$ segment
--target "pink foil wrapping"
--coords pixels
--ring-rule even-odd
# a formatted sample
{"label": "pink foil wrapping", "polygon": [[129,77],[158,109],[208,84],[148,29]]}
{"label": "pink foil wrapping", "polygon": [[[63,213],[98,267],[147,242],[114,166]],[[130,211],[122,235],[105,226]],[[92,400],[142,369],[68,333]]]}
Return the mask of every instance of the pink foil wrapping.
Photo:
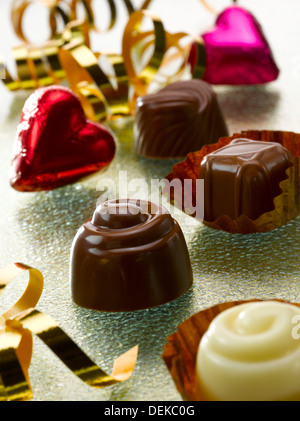
{"label": "pink foil wrapping", "polygon": [[[205,44],[206,56],[206,68],[203,79],[211,84],[238,85],[264,84],[275,80],[279,74],[279,70],[274,59],[270,48],[260,25],[251,13],[244,9],[238,6],[232,6],[224,10],[217,18],[214,28],[202,35]],[[191,51],[190,62],[193,68],[195,58],[194,46]]]}

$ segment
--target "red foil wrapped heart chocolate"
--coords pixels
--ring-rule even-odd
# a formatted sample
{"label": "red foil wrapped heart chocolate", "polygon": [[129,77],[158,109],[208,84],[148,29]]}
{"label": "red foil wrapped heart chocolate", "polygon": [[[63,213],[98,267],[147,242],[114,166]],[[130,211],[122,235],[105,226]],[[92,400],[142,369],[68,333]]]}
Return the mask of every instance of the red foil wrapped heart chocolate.
{"label": "red foil wrapped heart chocolate", "polygon": [[115,152],[115,141],[110,132],[103,125],[87,120],[79,100],[68,88],[57,86],[37,89],[28,99],[23,108],[20,122],[18,126],[15,144],[15,151],[11,166],[10,183],[13,188],[20,191],[29,191],[50,190],[76,181],[81,178],[106,167],[113,159]]}
{"label": "red foil wrapped heart chocolate", "polygon": [[[273,57],[272,52],[260,25],[252,14],[246,10],[238,6],[232,6],[224,10],[218,17],[213,29],[201,35],[205,43],[206,56],[206,67],[203,79],[212,84],[246,85],[267,83],[276,79],[279,75],[279,71]],[[192,45],[189,61],[193,69],[195,63],[196,50]]]}

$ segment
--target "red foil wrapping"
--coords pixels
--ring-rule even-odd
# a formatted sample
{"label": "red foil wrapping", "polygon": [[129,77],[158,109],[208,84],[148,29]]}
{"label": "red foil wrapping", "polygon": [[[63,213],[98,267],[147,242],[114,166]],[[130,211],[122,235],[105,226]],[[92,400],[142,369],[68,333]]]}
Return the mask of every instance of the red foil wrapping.
{"label": "red foil wrapping", "polygon": [[11,166],[10,182],[13,188],[22,191],[49,190],[75,181],[107,166],[113,158],[115,153],[115,142],[112,135],[104,126],[86,119],[83,109],[77,97],[67,88],[54,86],[45,88],[41,88],[29,97],[24,106],[20,122],[18,126],[15,147],[15,154]]}

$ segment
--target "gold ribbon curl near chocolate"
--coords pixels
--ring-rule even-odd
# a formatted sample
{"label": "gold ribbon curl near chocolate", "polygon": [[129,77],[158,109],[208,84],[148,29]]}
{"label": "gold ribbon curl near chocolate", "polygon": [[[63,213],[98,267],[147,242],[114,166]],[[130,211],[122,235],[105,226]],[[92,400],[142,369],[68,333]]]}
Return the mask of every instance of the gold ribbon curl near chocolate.
{"label": "gold ribbon curl near chocolate", "polygon": [[0,270],[0,294],[11,281],[25,271],[29,271],[29,278],[27,286],[22,296],[12,307],[0,316],[0,401],[23,401],[32,399],[33,395],[28,372],[32,354],[32,334],[37,335],[75,375],[91,387],[98,388],[103,388],[129,379],[133,372],[137,358],[138,347],[136,346],[119,357],[115,360],[112,375],[107,374],[89,358],[57,324],[51,317],[35,309],[43,290],[43,274],[36,269],[20,263],[14,263]]}
{"label": "gold ribbon curl near chocolate", "polygon": [[[90,45],[89,31],[93,29],[100,32],[95,25],[95,14],[94,14],[92,0],[12,0],[11,17],[14,30],[16,34],[24,43],[13,48],[12,53],[16,66],[17,76],[13,78],[5,65],[2,56],[0,59],[1,73],[4,72],[3,82],[9,90],[14,91],[21,89],[33,89],[54,84],[58,84],[64,80],[66,76],[66,72],[62,67],[58,57],[59,48],[71,41],[80,44]],[[31,4],[41,4],[49,9],[49,22],[51,34],[50,38],[43,46],[38,46],[30,44],[23,31],[23,20],[25,12]],[[111,20],[108,30],[114,26],[116,21],[116,6],[114,0],[107,0],[111,13]],[[84,20],[78,20],[77,7],[80,3],[84,6],[85,16]],[[57,33],[57,20],[61,18],[65,26],[62,33]],[[123,0],[129,14],[133,12],[134,8],[129,0]],[[117,66],[120,61],[116,55],[113,55],[108,58]],[[151,0],[145,0],[141,7],[146,9],[149,5]]]}
{"label": "gold ribbon curl near chocolate", "polygon": [[[89,38],[89,29],[93,22],[91,3],[86,0],[74,0],[71,6],[75,17],[75,9],[78,2],[85,2],[87,10],[91,10],[89,22],[83,21],[70,21],[66,26],[62,34],[55,34],[55,39],[51,40],[42,47],[37,47],[26,44],[12,49],[17,68],[17,79],[13,79],[5,68],[6,76],[4,82],[10,90],[25,89],[35,89],[39,87],[59,83],[66,78],[69,83],[71,89],[78,95],[87,117],[95,121],[103,121],[134,114],[136,98],[150,92],[150,86],[155,80],[159,86],[163,86],[181,78],[186,70],[191,43],[185,46],[181,45],[181,41],[185,38],[190,38],[195,47],[197,58],[192,77],[201,79],[205,69],[206,56],[204,44],[201,39],[182,32],[173,34],[166,32],[160,18],[146,10],[135,11],[131,13],[123,34],[121,54],[98,52],[93,52],[90,47]],[[179,58],[182,64],[169,75],[163,75],[163,70],[168,68]],[[141,31],[143,18],[152,20],[153,30]],[[144,3],[144,7],[148,6],[149,0]]]}
{"label": "gold ribbon curl near chocolate", "polygon": [[[127,71],[129,84],[132,89],[132,94],[129,98],[129,108],[132,115],[135,111],[135,102],[138,97],[151,93],[152,89],[156,90],[183,77],[186,71],[188,58],[191,46],[191,41],[194,43],[196,55],[196,63],[191,76],[194,78],[202,78],[205,70],[206,60],[205,47],[202,39],[184,32],[176,33],[170,33],[166,31],[160,18],[149,11],[145,10],[141,10],[132,14],[129,19],[124,31],[122,43],[122,56],[124,60],[124,65]],[[154,31],[149,31],[141,32],[142,22],[144,18],[150,18],[154,27]],[[181,41],[189,37],[189,43],[186,45],[181,45]],[[175,65],[176,59],[179,59],[180,65]],[[149,58],[145,60],[145,56],[149,56],[149,50],[151,54]],[[163,71],[172,69],[170,73]],[[152,83],[156,84],[153,88]]]}
{"label": "gold ribbon curl near chocolate", "polygon": [[[65,79],[66,74],[59,61],[58,55],[59,49],[70,41],[85,44],[88,48],[90,44],[89,31],[93,29],[99,32],[95,25],[95,16],[92,5],[93,0],[13,0],[11,8],[11,17],[13,28],[16,34],[25,44],[12,48],[12,55],[16,65],[17,73],[17,77],[13,78],[5,66],[3,60],[0,60],[0,65],[4,67],[4,83],[9,90],[13,91],[21,89],[35,89],[53,84],[58,84]],[[23,21],[25,13],[29,7],[34,4],[40,4],[46,7],[49,11],[49,25],[51,34],[49,40],[42,46],[32,45],[27,38],[23,30]],[[108,30],[112,29],[116,21],[116,6],[114,0],[107,0],[111,14],[111,18]],[[78,4],[84,5],[85,15],[83,20],[78,19],[77,8]],[[134,10],[130,0],[124,0],[124,3],[130,15]],[[64,29],[62,33],[58,33],[57,24],[60,17],[64,25]],[[143,3],[142,8],[146,8],[150,4],[151,0],[147,0]]]}
{"label": "gold ribbon curl near chocolate", "polygon": [[[114,116],[123,116],[129,114],[128,103],[128,79],[122,58],[118,55],[113,53],[106,54],[94,53],[87,45],[76,42],[72,42],[59,50],[59,59],[66,72],[66,76],[71,88],[78,96],[81,102],[87,117],[96,121],[108,120]],[[114,71],[110,76],[102,70],[99,62],[103,57]]]}
{"label": "gold ribbon curl near chocolate", "polygon": [[[165,32],[162,24],[158,18],[144,10],[133,12],[130,16],[123,35],[123,50],[121,55],[113,53],[94,53],[86,45],[76,42],[70,43],[59,50],[59,58],[63,68],[66,70],[66,75],[72,89],[79,97],[87,116],[91,119],[96,121],[107,120],[118,117],[132,114],[134,107],[134,97],[145,91],[139,88],[141,85],[146,86],[157,71],[160,65],[165,52]],[[131,49],[136,42],[133,38],[133,34],[139,29],[142,19],[147,15],[152,19],[155,30],[138,35],[138,42],[152,34],[155,38],[155,47],[153,55],[149,62],[139,77],[135,76],[135,71],[131,59]],[[111,72],[103,71],[100,64],[100,59],[105,59],[110,68]],[[130,100],[130,90],[133,90],[132,100]]]}
{"label": "gold ribbon curl near chocolate", "polygon": [[[202,40],[185,33],[179,33],[171,34],[165,31],[163,24],[159,17],[146,10],[142,10],[131,13],[123,34],[122,47],[122,54],[106,53],[95,53],[87,46],[79,42],[72,42],[62,47],[59,51],[59,59],[64,69],[71,88],[79,97],[87,116],[91,119],[97,121],[106,120],[134,114],[136,98],[149,93],[150,85],[159,75],[162,69],[169,67],[172,62],[179,57],[182,64],[172,75],[163,77],[163,85],[167,84],[181,77],[186,67],[190,46],[181,46],[180,41],[187,37],[191,38],[196,48],[197,58],[192,77],[197,78],[202,78],[205,68],[205,49]],[[150,18],[155,29],[141,32],[141,26],[144,18]],[[100,64],[100,59],[106,59],[112,70],[111,72],[104,72]],[[178,50],[167,57],[167,53],[172,49]],[[148,57],[145,62],[144,58],[148,53]]]}
{"label": "gold ribbon curl near chocolate", "polygon": [[[189,38],[194,42],[197,56],[195,68],[191,77],[198,78],[202,78],[205,69],[206,59],[204,44],[202,40],[198,37],[190,35],[184,32],[176,33],[170,33],[165,30],[162,22],[159,17],[146,10],[133,13],[128,22],[124,32],[122,46],[122,54],[127,71],[130,83],[134,86],[137,96],[148,94],[150,85],[161,70],[169,67],[173,60],[177,58],[181,58],[181,66],[170,75],[163,78],[163,85],[167,84],[181,77],[186,68],[187,60],[191,47],[190,43],[186,46],[181,46],[180,43],[184,38]],[[149,17],[153,21],[154,31],[140,32],[141,24],[144,17]],[[146,64],[141,70],[137,71],[136,64],[140,65],[143,61],[143,55],[153,46],[153,52],[151,57]],[[168,56],[171,49],[177,50]],[[139,52],[134,59],[135,49]]]}

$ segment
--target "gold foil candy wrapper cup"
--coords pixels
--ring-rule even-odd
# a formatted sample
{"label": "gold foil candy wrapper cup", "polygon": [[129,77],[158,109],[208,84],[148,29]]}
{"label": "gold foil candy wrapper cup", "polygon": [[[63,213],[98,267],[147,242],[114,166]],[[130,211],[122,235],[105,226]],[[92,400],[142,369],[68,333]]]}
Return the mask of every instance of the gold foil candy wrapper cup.
{"label": "gold foil candy wrapper cup", "polygon": [[[184,401],[208,401],[207,397],[201,390],[198,385],[196,374],[196,362],[198,349],[201,339],[206,332],[212,320],[222,312],[228,309],[239,305],[254,302],[263,301],[265,300],[254,299],[250,300],[245,300],[220,303],[196,313],[187,319],[178,326],[177,331],[172,334],[167,338],[167,342],[164,346],[162,356],[177,389]],[[273,299],[272,301],[291,304],[300,307],[300,304],[294,303],[279,299]]]}
{"label": "gold foil candy wrapper cup", "polygon": [[285,225],[290,221],[296,218],[300,213],[300,166],[299,162],[300,158],[300,134],[286,131],[250,130],[246,130],[239,133],[236,133],[229,137],[220,138],[217,143],[204,146],[201,150],[188,154],[185,160],[174,165],[171,173],[165,177],[168,182],[178,179],[182,181],[188,179],[192,180],[192,184],[188,185],[189,191],[183,191],[175,188],[169,197],[169,201],[174,205],[184,203],[183,196],[190,196],[190,201],[195,207],[196,201],[196,181],[199,177],[200,165],[205,156],[229,144],[232,140],[240,138],[268,142],[275,142],[280,144],[290,151],[293,156],[291,160],[292,165],[286,170],[287,178],[280,183],[281,194],[274,198],[274,209],[261,215],[255,221],[245,215],[241,215],[238,219],[233,219],[226,215],[221,216],[214,221],[210,222],[203,220],[204,225],[231,233],[248,234],[262,232],[267,232]]}

